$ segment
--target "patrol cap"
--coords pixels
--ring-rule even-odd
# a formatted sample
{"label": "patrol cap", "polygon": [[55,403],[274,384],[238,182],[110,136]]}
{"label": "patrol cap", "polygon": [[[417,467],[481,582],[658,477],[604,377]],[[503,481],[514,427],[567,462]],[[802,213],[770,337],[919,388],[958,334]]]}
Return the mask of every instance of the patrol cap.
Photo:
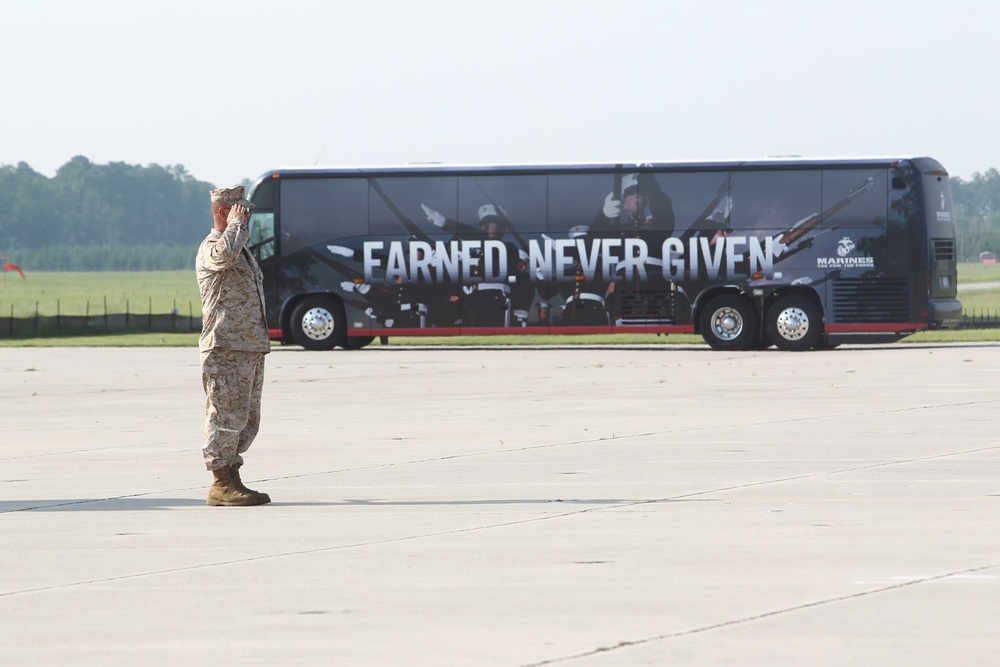
{"label": "patrol cap", "polygon": [[228,188],[220,188],[212,190],[210,194],[212,202],[218,202],[226,206],[241,205],[248,208],[254,208],[254,204],[245,198],[245,186],[239,185]]}
{"label": "patrol cap", "polygon": [[485,204],[478,209],[478,216],[481,223],[487,222],[491,219],[497,219],[502,223],[506,224],[509,220],[506,210],[501,207],[490,204]]}
{"label": "patrol cap", "polygon": [[626,194],[631,188],[638,188],[639,183],[638,174],[634,173],[625,174],[622,179],[621,188],[622,194]]}

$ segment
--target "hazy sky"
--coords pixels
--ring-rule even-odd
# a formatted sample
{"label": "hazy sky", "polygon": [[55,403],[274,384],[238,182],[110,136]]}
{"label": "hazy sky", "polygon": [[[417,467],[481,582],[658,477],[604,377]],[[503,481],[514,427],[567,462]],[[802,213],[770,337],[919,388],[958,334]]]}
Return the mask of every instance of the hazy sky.
{"label": "hazy sky", "polygon": [[183,165],[198,179],[225,186],[281,166],[402,164],[407,162],[494,163],[614,162],[760,158],[769,155],[838,156],[931,155],[962,179],[1000,164],[1000,38],[1000,3],[983,0],[752,0],[384,0],[222,1],[0,0],[0,164],[26,163],[48,177],[76,154],[98,163]]}

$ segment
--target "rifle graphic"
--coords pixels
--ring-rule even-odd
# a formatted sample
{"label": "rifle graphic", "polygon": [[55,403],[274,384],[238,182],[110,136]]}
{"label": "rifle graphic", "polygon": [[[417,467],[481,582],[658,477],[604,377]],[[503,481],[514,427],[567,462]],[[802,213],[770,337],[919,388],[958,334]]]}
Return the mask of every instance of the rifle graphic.
{"label": "rifle graphic", "polygon": [[686,231],[681,235],[680,240],[686,248],[689,241],[695,234],[704,231],[719,231],[720,227],[716,222],[709,223],[711,216],[718,208],[720,203],[729,193],[730,182],[727,177],[720,185],[717,190],[716,196],[712,199],[703,211],[692,223]]}
{"label": "rifle graphic", "polygon": [[622,170],[624,166],[622,163],[615,166],[615,170],[613,178],[613,186],[612,191],[614,200],[621,201],[623,193],[623,175]]}
{"label": "rifle graphic", "polygon": [[[874,176],[865,179],[854,188],[844,197],[825,210],[808,216],[797,222],[788,230],[780,233],[772,238],[775,247],[774,256],[774,263],[782,261],[812,246],[815,240],[820,236],[834,230],[840,226],[839,222],[828,227],[808,238],[803,238],[828,219],[874,187]],[[743,253],[742,261],[749,271],[750,253],[748,249]]]}
{"label": "rifle graphic", "polygon": [[[838,222],[823,229],[812,236],[797,243],[794,248],[782,252],[775,258],[775,262],[780,261],[792,256],[805,249],[812,247],[816,239],[839,228],[841,223]],[[748,252],[744,254],[744,261],[748,260],[749,254]]]}
{"label": "rifle graphic", "polygon": [[[871,190],[874,186],[874,176],[867,178],[854,188],[847,195],[824,211],[810,215],[794,224],[790,230],[781,233],[774,237],[774,243],[785,248],[797,242],[827,219],[837,213],[863,194]],[[807,239],[791,252],[784,250],[780,252],[776,262],[802,249],[802,244],[813,240]]]}
{"label": "rifle graphic", "polygon": [[324,253],[319,251],[312,247],[308,247],[306,250],[307,255],[316,259],[351,281],[357,284],[361,284],[364,279],[364,275],[359,271]]}
{"label": "rifle graphic", "polygon": [[433,240],[425,233],[396,206],[392,201],[384,192],[377,180],[373,178],[368,178],[369,182],[385,204],[412,236],[418,240],[426,242],[433,246],[434,244]]}

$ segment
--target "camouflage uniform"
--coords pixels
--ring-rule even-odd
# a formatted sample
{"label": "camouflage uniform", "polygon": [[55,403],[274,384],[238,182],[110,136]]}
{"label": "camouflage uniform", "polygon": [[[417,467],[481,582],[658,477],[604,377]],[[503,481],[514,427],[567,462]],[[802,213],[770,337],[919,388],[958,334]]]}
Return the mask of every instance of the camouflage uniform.
{"label": "camouflage uniform", "polygon": [[[259,428],[261,391],[263,382],[264,356],[270,349],[264,309],[262,274],[259,267],[245,246],[249,238],[248,224],[234,219],[224,231],[213,230],[200,246],[196,261],[196,272],[202,301],[203,329],[199,344],[204,389],[207,395],[204,458],[206,467],[212,471],[243,462],[241,455],[251,446]],[[250,203],[242,199],[243,187],[219,191],[236,199],[225,203]]]}

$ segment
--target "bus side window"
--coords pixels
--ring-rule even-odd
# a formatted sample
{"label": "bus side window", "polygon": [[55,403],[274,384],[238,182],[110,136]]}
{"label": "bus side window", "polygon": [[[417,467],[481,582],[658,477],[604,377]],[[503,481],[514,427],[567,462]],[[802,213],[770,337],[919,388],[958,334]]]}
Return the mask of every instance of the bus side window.
{"label": "bus side window", "polygon": [[250,219],[250,233],[249,248],[259,261],[268,259],[275,254],[274,212],[252,212]]}

